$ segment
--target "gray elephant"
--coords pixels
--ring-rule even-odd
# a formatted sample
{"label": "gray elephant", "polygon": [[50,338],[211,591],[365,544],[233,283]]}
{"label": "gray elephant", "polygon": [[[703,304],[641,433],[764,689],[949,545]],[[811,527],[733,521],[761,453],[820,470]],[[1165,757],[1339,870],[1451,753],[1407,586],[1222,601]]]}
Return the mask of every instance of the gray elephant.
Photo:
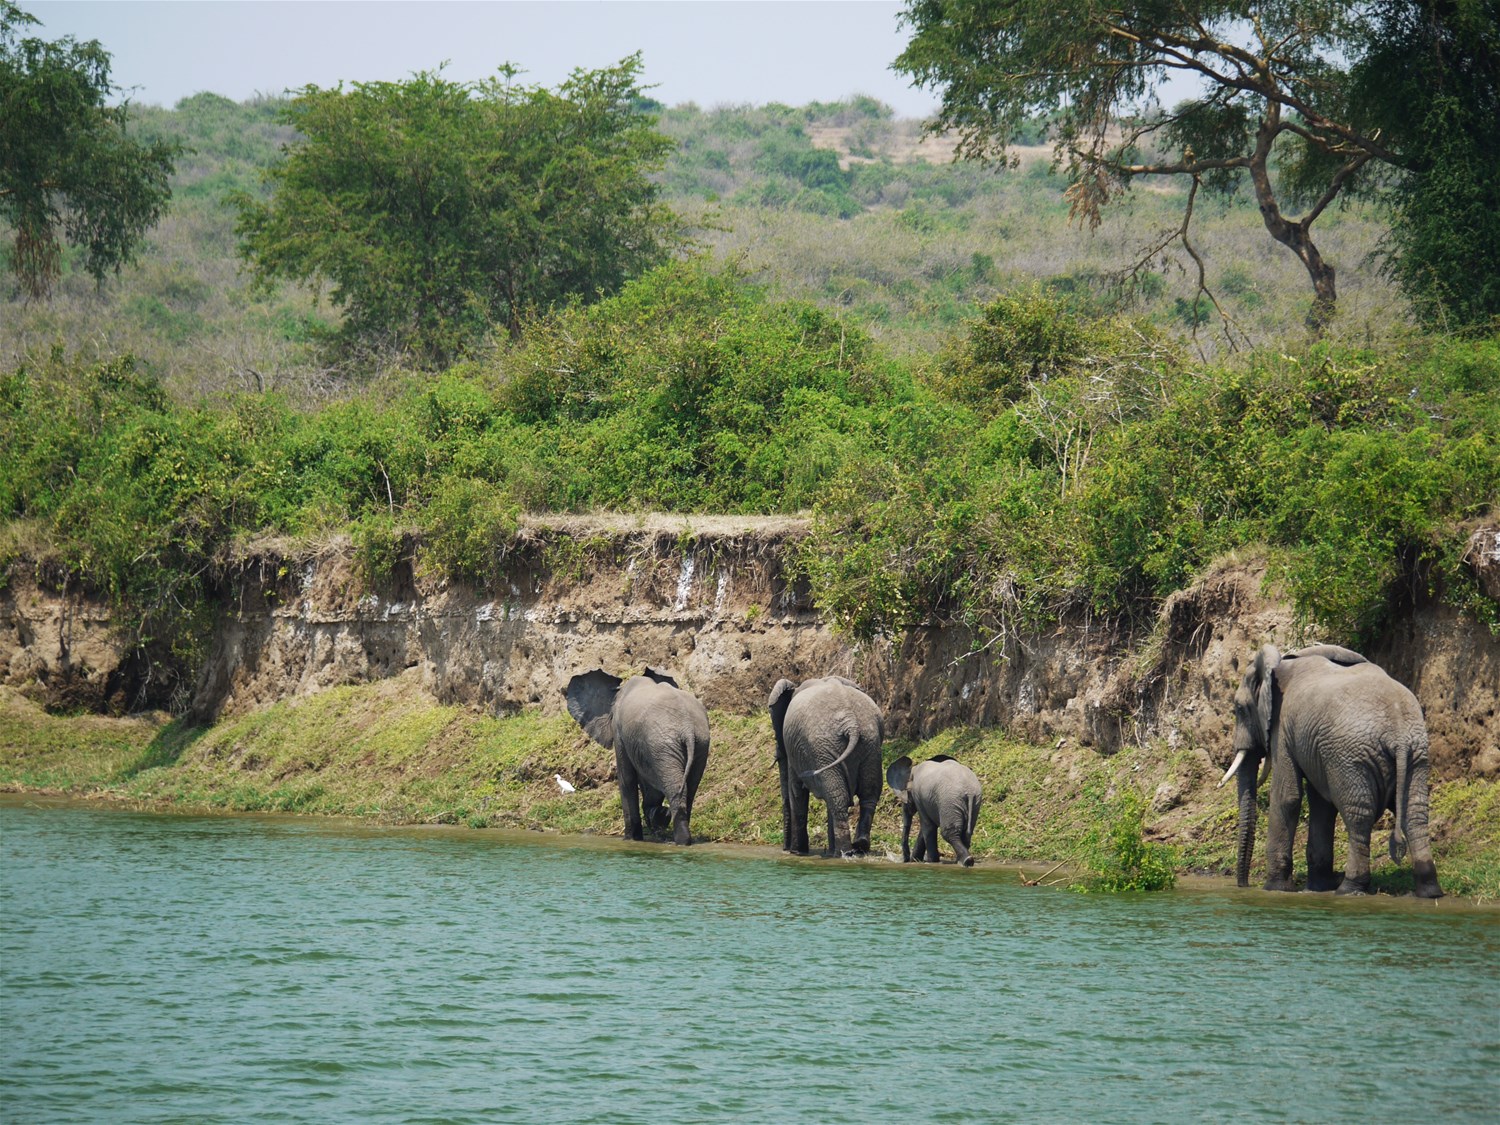
{"label": "gray elephant", "polygon": [[[829,854],[843,856],[868,853],[874,812],[881,792],[881,748],[883,740],[883,720],[878,706],[851,681],[835,675],[796,683],[781,678],[772,689],[768,702],[777,745],[776,756],[782,788],[783,849],[798,855],[809,852],[807,821],[810,794],[816,794],[827,806]],[[849,825],[850,806],[857,795],[859,803],[858,823],[851,840]]]}
{"label": "gray elephant", "polygon": [[595,741],[615,752],[626,838],[642,840],[642,801],[648,826],[658,832],[670,822],[674,844],[691,844],[690,823],[693,802],[709,756],[710,735],[706,710],[698,699],[679,688],[672,677],[648,668],[644,674],[623,680],[599,670],[573,676],[565,690],[568,711]]}
{"label": "gray elephant", "polygon": [[[978,778],[971,769],[948,755],[937,755],[914,766],[907,755],[898,759],[887,768],[886,778],[902,809],[902,862],[939,862],[938,830],[954,849],[956,862],[967,868],[975,863],[970,851],[982,799],[982,789]],[[909,839],[914,814],[920,821],[917,848],[913,854]]]}
{"label": "gray elephant", "polygon": [[[1292,850],[1304,789],[1308,798],[1307,890],[1365,894],[1370,888],[1370,838],[1375,821],[1388,808],[1396,815],[1389,846],[1392,858],[1399,861],[1404,847],[1413,858],[1416,895],[1432,899],[1442,895],[1431,854],[1428,827],[1428,742],[1422,710],[1412,693],[1358,653],[1335,645],[1318,645],[1282,655],[1273,644],[1259,650],[1235,695],[1234,758],[1219,785],[1238,773],[1239,812],[1236,873],[1238,885],[1247,886],[1256,824],[1256,762],[1264,761],[1271,774],[1266,890],[1292,890]],[[1350,843],[1343,880],[1336,881],[1333,865],[1334,815],[1342,816]]]}

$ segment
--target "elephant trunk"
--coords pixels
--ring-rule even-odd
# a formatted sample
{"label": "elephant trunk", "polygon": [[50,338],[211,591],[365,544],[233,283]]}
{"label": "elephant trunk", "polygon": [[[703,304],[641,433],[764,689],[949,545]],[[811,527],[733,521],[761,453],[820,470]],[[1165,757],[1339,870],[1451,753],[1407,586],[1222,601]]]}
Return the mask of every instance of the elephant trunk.
{"label": "elephant trunk", "polygon": [[1236,881],[1238,886],[1245,887],[1249,885],[1249,875],[1255,835],[1258,810],[1256,796],[1256,770],[1252,768],[1242,768],[1237,775],[1238,789],[1238,823]]}

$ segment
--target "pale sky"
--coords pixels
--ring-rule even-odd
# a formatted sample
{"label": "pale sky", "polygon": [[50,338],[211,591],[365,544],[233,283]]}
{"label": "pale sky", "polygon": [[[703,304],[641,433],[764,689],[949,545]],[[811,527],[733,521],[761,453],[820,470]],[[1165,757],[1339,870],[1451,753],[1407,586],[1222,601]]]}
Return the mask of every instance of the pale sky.
{"label": "pale sky", "polygon": [[524,69],[524,81],[555,87],[574,68],[597,69],[641,50],[644,84],[655,86],[650,95],[671,106],[692,100],[705,109],[722,104],[833,101],[861,92],[892,106],[901,117],[924,117],[936,109],[937,99],[888,69],[909,38],[896,22],[903,5],[888,0],[370,0],[18,0],[23,9],[43,21],[30,35],[98,39],[113,57],[112,79],[138,104],[170,105],[205,89],[237,100],[312,84],[330,86],[343,81],[399,80],[447,61],[446,76],[462,81],[486,77],[507,60]]}

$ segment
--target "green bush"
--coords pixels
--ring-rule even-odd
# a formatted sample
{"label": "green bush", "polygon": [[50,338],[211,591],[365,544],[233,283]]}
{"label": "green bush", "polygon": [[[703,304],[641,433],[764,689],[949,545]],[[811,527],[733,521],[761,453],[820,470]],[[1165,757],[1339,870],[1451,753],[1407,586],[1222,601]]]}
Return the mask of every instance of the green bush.
{"label": "green bush", "polygon": [[1113,802],[1103,818],[1084,838],[1079,853],[1083,876],[1071,885],[1074,890],[1111,893],[1165,890],[1174,886],[1176,857],[1170,848],[1145,839],[1143,824],[1145,801],[1138,793],[1128,790]]}

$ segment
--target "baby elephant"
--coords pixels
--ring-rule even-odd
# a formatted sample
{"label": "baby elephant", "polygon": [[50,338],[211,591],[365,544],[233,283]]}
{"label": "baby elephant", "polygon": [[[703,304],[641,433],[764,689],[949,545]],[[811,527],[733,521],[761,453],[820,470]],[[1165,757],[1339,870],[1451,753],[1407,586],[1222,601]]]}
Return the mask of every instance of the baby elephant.
{"label": "baby elephant", "polygon": [[[939,862],[937,838],[940,827],[943,836],[954,849],[957,863],[968,868],[975,862],[969,851],[982,800],[981,784],[973,771],[949,755],[938,755],[914,766],[909,757],[904,756],[890,765],[886,772],[887,780],[901,807],[903,817],[902,862]],[[920,830],[915,855],[910,849],[909,838],[914,814],[920,817]]]}

